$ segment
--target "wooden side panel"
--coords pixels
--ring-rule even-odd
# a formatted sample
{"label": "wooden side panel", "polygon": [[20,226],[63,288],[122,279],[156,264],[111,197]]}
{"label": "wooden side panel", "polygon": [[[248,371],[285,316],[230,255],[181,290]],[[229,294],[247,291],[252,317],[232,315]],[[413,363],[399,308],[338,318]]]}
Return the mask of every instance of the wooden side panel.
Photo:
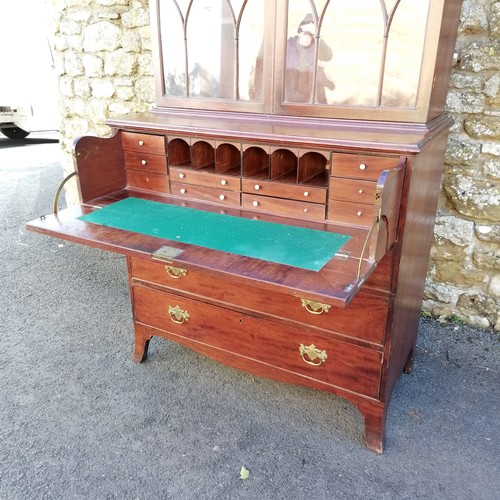
{"label": "wooden side panel", "polygon": [[401,205],[404,233],[398,246],[401,245],[399,264],[395,264],[396,293],[392,331],[386,350],[386,355],[390,356],[390,365],[387,370],[387,379],[384,398],[387,401],[398,378],[412,356],[418,332],[423,292],[427,272],[429,256],[444,164],[444,153],[446,146],[448,131],[445,131],[428,143],[420,154],[416,156],[407,171],[409,186],[408,193],[404,193]]}
{"label": "wooden side panel", "polygon": [[86,136],[79,139],[74,143],[75,157],[75,169],[78,175],[78,181],[81,201],[84,203],[93,199],[104,196],[124,188],[126,185],[126,175],[120,135],[118,133],[109,138],[101,138]]}

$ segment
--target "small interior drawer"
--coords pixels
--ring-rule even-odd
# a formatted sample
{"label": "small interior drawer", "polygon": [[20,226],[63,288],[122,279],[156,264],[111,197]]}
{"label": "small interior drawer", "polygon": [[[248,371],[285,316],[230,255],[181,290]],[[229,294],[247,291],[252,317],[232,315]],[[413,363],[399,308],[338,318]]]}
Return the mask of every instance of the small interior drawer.
{"label": "small interior drawer", "polygon": [[167,193],[169,192],[169,187],[168,176],[165,174],[161,174],[138,170],[131,169],[127,169],[127,183],[128,187],[137,189]]}
{"label": "small interior drawer", "polygon": [[170,174],[172,181],[186,184],[190,184],[234,191],[240,191],[240,177],[238,177],[226,174],[219,174],[174,167],[170,167]]}
{"label": "small interior drawer", "polygon": [[374,217],[375,209],[373,205],[332,200],[330,200],[329,203],[327,219],[330,220],[345,224],[371,227],[374,221]]}
{"label": "small interior drawer", "polygon": [[124,151],[125,163],[126,168],[158,173],[167,174],[166,160],[165,156],[133,151]]}
{"label": "small interior drawer", "polygon": [[320,220],[325,220],[325,205],[321,204],[299,201],[276,198],[265,196],[242,193],[242,207],[249,208],[293,217],[309,219]]}
{"label": "small interior drawer", "polygon": [[161,135],[156,135],[126,132],[121,132],[122,144],[123,150],[143,152],[153,154],[164,155],[166,154],[165,141],[165,137]]}
{"label": "small interior drawer", "polygon": [[395,168],[398,163],[398,158],[392,157],[385,157],[365,155],[361,155],[338,153],[332,154],[332,165],[331,176],[362,179],[366,179],[376,181],[383,170]]}
{"label": "small interior drawer", "polygon": [[175,182],[171,182],[171,192],[173,195],[200,200],[210,201],[225,204],[240,205],[240,192],[232,191],[216,188],[206,187],[193,184],[188,184]]}
{"label": "small interior drawer", "polygon": [[371,181],[356,179],[350,179],[334,177],[330,177],[329,202],[330,204],[334,200],[366,204],[374,205],[377,182]]}
{"label": "small interior drawer", "polygon": [[[160,330],[229,352],[240,355],[337,386],[373,397],[378,396],[382,359],[382,353],[371,349],[336,340],[317,332],[295,328],[204,303],[194,300],[140,285],[133,285],[132,290],[135,317],[136,321]],[[314,356],[317,351],[319,358]]]}
{"label": "small interior drawer", "polygon": [[253,179],[242,179],[242,190],[243,192],[270,196],[309,202],[325,204],[326,200],[326,189],[304,185],[295,185],[283,183],[267,181],[261,181]]}

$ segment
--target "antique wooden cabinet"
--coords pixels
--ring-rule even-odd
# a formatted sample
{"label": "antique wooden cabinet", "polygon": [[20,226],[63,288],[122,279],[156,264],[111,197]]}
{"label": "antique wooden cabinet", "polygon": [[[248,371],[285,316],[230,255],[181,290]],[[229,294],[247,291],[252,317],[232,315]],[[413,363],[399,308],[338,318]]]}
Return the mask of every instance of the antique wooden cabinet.
{"label": "antique wooden cabinet", "polygon": [[[145,360],[149,341],[154,336],[171,339],[221,362],[257,375],[331,392],[350,400],[364,416],[367,448],[382,453],[390,393],[402,371],[411,369],[450,119],[443,112],[461,3],[455,0],[362,0],[363,5],[324,1],[150,1],[157,77],[157,106],[150,112],[108,119],[114,133],[109,138],[83,137],[75,142],[75,165],[82,203],[31,222],[27,229],[126,255],[135,326],[134,362]],[[200,35],[211,32],[211,41]]]}

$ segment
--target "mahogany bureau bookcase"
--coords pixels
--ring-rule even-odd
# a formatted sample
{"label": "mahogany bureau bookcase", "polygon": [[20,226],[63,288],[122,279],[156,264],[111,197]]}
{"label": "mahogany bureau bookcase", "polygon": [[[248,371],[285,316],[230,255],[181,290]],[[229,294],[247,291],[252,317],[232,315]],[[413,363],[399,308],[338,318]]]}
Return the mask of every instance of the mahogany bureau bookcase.
{"label": "mahogany bureau bookcase", "polygon": [[133,361],[143,362],[152,336],[170,339],[220,362],[257,375],[326,391],[350,400],[364,416],[367,448],[379,453],[383,451],[387,410],[392,389],[401,373],[411,369],[450,120],[443,112],[460,12],[459,0],[265,1],[150,0],[156,80],[156,104],[152,111],[108,119],[110,138],[82,137],[74,145],[75,169],[82,203],[61,211],[52,214],[29,223],[27,229],[126,255],[135,330]]}

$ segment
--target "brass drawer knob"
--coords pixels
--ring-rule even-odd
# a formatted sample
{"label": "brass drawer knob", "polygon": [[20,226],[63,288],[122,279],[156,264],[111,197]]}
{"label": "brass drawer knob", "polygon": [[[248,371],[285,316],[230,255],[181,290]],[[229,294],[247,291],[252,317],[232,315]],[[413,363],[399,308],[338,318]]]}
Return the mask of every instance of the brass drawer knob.
{"label": "brass drawer knob", "polygon": [[175,279],[179,279],[187,274],[187,270],[180,268],[174,267],[166,264],[165,268],[166,272],[171,278]]}
{"label": "brass drawer knob", "polygon": [[330,305],[314,301],[305,299],[301,299],[302,306],[306,309],[309,313],[317,315],[324,313],[326,313],[330,310],[331,306]]}
{"label": "brass drawer knob", "polygon": [[171,306],[169,306],[168,310],[168,314],[170,318],[173,322],[178,324],[182,324],[188,321],[190,316],[187,310],[182,310],[177,304],[175,307]]}
{"label": "brass drawer knob", "polygon": [[314,366],[319,366],[326,362],[328,356],[325,350],[320,350],[313,344],[306,346],[304,344],[300,344],[299,348],[299,352],[303,361],[308,364]]}

